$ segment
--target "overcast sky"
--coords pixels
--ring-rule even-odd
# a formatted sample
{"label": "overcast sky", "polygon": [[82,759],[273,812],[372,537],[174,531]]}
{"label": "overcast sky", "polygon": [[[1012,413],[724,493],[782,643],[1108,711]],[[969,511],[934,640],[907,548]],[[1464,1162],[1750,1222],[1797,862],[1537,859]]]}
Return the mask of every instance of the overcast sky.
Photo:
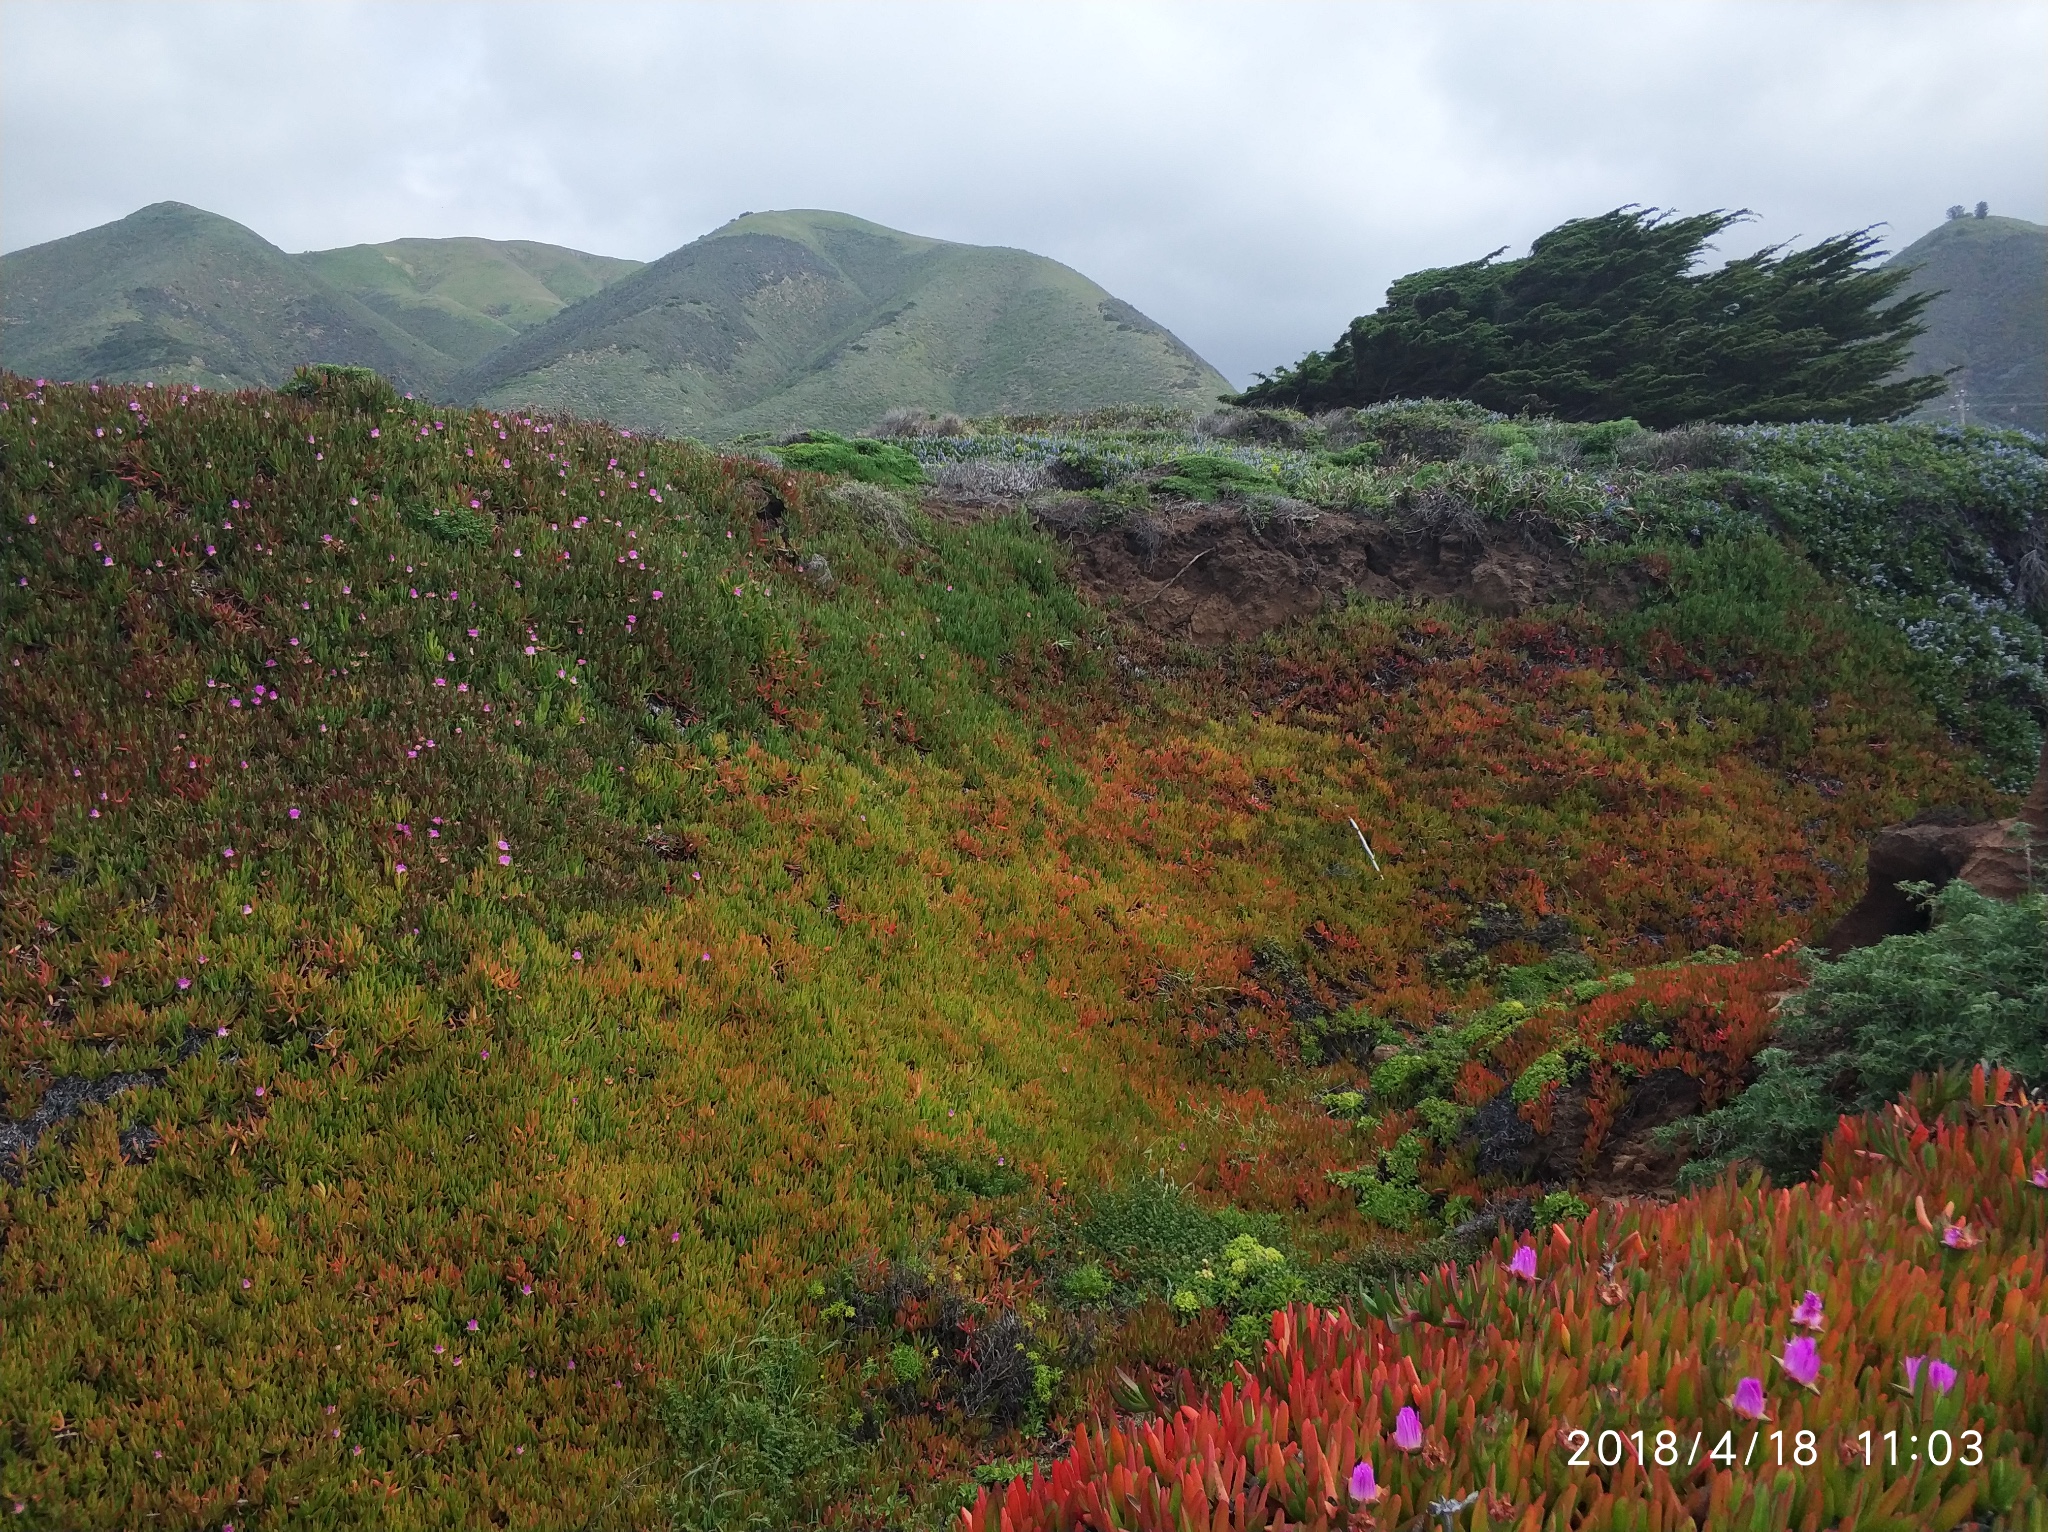
{"label": "overcast sky", "polygon": [[1823,3],[1052,4],[350,4],[279,0],[254,5],[0,0],[0,249],[13,250],[97,225],[168,198],[230,216],[290,251],[410,236],[525,238],[650,260],[751,209],[827,207],[948,240],[1023,247],[1067,262],[1167,325],[1238,383],[1327,343],[1399,274],[1526,243],[1561,220],[1635,202],[1689,211],[1746,205],[1760,215],[1724,253],[1884,222],[1895,249],[1930,228],[1955,201],[2048,222],[2048,6],[2037,0]]}

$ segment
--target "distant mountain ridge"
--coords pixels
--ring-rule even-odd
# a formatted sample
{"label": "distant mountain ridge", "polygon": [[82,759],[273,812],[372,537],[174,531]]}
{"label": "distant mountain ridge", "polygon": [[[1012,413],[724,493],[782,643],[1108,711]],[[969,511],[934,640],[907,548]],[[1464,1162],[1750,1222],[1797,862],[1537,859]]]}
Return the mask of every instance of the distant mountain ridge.
{"label": "distant mountain ridge", "polygon": [[2048,433],[2048,226],[2021,219],[1995,216],[1951,218],[1897,253],[1887,264],[1916,266],[1905,292],[1939,291],[1925,313],[1926,331],[1914,345],[1910,372],[1920,374],[1959,369],[1950,379],[1950,394],[1921,406],[1917,418],[1963,420]]}
{"label": "distant mountain ridge", "polygon": [[0,363],[19,373],[65,378],[157,379],[229,388],[279,384],[299,362],[323,358],[373,367],[406,387],[427,388],[456,369],[432,347],[328,282],[249,229],[231,220],[177,202],[147,206],[123,220],[0,257]]}
{"label": "distant mountain ridge", "polygon": [[810,210],[745,215],[615,283],[493,354],[452,381],[457,395],[493,404],[528,403],[599,415],[627,424],[715,437],[800,426],[858,428],[898,404],[974,413],[1132,403],[1205,406],[1228,387],[1227,380],[1169,332],[1072,269],[1025,251],[958,244],[904,233],[840,213]]}
{"label": "distant mountain ridge", "polygon": [[403,386],[454,402],[533,403],[644,429],[716,439],[792,427],[859,428],[899,405],[970,412],[1083,409],[1110,404],[1209,405],[1229,383],[1166,329],[1068,267],[1025,251],[954,244],[823,211],[748,214],[648,265],[528,241],[406,240],[290,255],[234,221],[177,203],[158,203],[114,223],[0,258],[0,365],[37,376],[151,378],[227,387],[280,383],[300,361],[370,365]]}

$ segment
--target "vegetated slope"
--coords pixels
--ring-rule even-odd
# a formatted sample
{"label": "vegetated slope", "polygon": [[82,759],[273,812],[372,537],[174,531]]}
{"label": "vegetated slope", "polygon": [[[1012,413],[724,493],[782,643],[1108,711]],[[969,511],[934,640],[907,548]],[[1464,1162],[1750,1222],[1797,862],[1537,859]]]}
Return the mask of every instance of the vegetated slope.
{"label": "vegetated slope", "polygon": [[2048,1110],[1981,1068],[1971,1078],[1928,1081],[1900,1109],[1840,1122],[1815,1182],[1787,1190],[1729,1182],[1673,1206],[1623,1205],[1531,1239],[1506,1233],[1467,1269],[1443,1268],[1409,1288],[1403,1313],[1355,1316],[1303,1307],[1275,1315],[1263,1355],[1218,1394],[1147,1420],[1084,1424],[1064,1457],[977,1500],[963,1532],[1047,1532],[1094,1524],[1149,1531],[1423,1527],[1435,1502],[1457,1506],[1440,1524],[1485,1529],[1652,1527],[1865,1529],[1970,1525],[2033,1530],[2048,1524],[2039,1387],[2048,1328]]}
{"label": "vegetated slope", "polygon": [[229,388],[281,384],[297,365],[312,360],[371,366],[407,387],[432,387],[456,368],[454,361],[337,288],[241,224],[183,204],[165,201],[112,223],[0,258],[0,364],[25,375],[67,379],[141,379]]}
{"label": "vegetated slope", "polygon": [[399,240],[301,253],[291,258],[462,367],[473,365],[492,351],[619,278],[641,268],[642,262],[595,255],[544,243],[469,238]]}
{"label": "vegetated slope", "polygon": [[[971,1465],[1019,1455],[1183,1363],[1212,1374],[1287,1301],[1385,1303],[1385,1276],[1545,1206],[1504,1157],[1536,1140],[1566,1181],[1634,1132],[1642,1064],[1727,1091],[1791,975],[1783,951],[1853,896],[1860,835],[1928,804],[2000,805],[1915,680],[1906,638],[1784,547],[1749,501],[1797,498],[1806,464],[1623,473],[1253,453],[1276,492],[1246,516],[1391,514],[1576,545],[1643,571],[1646,604],[1621,615],[1360,600],[1241,647],[1157,654],[1076,596],[1058,543],[1018,514],[942,521],[901,498],[564,419],[423,408],[368,380],[327,376],[299,395],[0,385],[0,833],[9,870],[0,969],[2,1411],[65,1422],[0,1462],[25,1527],[289,1519],[308,1526],[647,1525],[677,1502],[793,1526],[820,1509],[786,1492],[817,1469],[850,1525],[936,1524]],[[1990,524],[2014,475],[2011,440],[1918,427],[1846,431],[1794,444],[1835,468],[1888,452]],[[1165,444],[1043,421],[1044,436],[989,427],[982,459],[919,443],[933,475],[1053,465],[1102,468]],[[1142,537],[1143,497],[1218,484],[1230,445],[1182,433],[1171,475],[1114,474],[1089,504]],[[770,1315],[823,1339],[811,1435],[779,1434],[812,1398],[745,1366]],[[798,1465],[759,1456],[763,1433],[829,1449]],[[1655,437],[1643,463],[1699,445]],[[1915,1343],[1948,1344],[1932,1308]]]}
{"label": "vegetated slope", "polygon": [[489,357],[452,382],[457,397],[578,411],[633,427],[713,439],[800,427],[847,429],[868,425],[892,406],[918,406],[974,413],[1127,404],[1206,405],[1229,385],[1169,332],[1067,267],[1028,252],[956,244],[909,235],[835,212],[750,213],[661,259]]}
{"label": "vegetated slope", "polygon": [[1991,216],[1949,219],[1895,255],[1888,264],[1917,267],[1905,291],[1940,293],[1924,312],[1926,331],[1913,345],[1910,373],[1939,373],[1958,367],[1946,396],[1928,402],[1916,413],[1919,418],[1959,419],[1965,400],[1969,420],[2048,433],[2048,227],[2018,218]]}

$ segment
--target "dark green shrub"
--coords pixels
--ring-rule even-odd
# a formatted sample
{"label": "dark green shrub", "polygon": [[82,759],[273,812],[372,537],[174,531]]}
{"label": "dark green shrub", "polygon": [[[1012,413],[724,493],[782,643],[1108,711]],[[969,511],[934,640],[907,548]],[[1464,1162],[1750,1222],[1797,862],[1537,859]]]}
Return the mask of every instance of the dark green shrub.
{"label": "dark green shrub", "polygon": [[1221,497],[1261,491],[1271,493],[1276,489],[1274,479],[1254,466],[1234,458],[1205,454],[1197,454],[1179,458],[1169,465],[1171,471],[1156,484],[1160,490],[1190,499],[1208,501]]}
{"label": "dark green shrub", "polygon": [[332,364],[310,364],[297,367],[292,377],[279,391],[284,394],[363,414],[380,415],[400,404],[399,395],[395,387],[370,368]]}
{"label": "dark green shrub", "polygon": [[1461,399],[1408,399],[1375,404],[1357,413],[1353,429],[1363,431],[1383,463],[1405,458],[1420,461],[1447,461],[1460,457],[1479,430],[1504,418],[1493,411]]}
{"label": "dark green shrub", "polygon": [[893,443],[864,438],[847,438],[826,431],[807,432],[805,439],[775,448],[776,453],[789,468],[840,476],[897,488],[914,488],[925,482],[922,466],[911,452]]}
{"label": "dark green shrub", "polygon": [[1333,1015],[1311,1015],[1298,1022],[1297,1037],[1303,1063],[1311,1067],[1340,1060],[1361,1064],[1369,1062],[1373,1050],[1388,1029],[1388,1024],[1362,1007],[1355,1007]]}
{"label": "dark green shrub", "polygon": [[1892,937],[1833,962],[1815,962],[1811,987],[1787,1002],[1774,1046],[1759,1054],[1760,1078],[1727,1107],[1666,1132],[1667,1141],[1690,1139],[1707,1153],[1684,1172],[1685,1185],[1699,1185],[1736,1160],[1757,1163],[1783,1182],[1809,1174],[1840,1114],[1874,1110],[1903,1092],[1915,1075],[1985,1063],[2006,1066],[2028,1081],[2048,1080],[2048,896],[2032,894],[2010,903],[1992,900],[1958,880],[1928,900],[1935,924],[1925,933]]}

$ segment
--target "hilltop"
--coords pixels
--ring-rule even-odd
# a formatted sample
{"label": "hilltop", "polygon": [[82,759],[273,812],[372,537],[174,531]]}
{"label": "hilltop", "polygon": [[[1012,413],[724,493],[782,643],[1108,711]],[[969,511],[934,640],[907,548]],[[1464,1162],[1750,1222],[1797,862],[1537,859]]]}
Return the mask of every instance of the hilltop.
{"label": "hilltop", "polygon": [[851,429],[870,424],[893,406],[982,413],[1124,405],[1205,406],[1229,386],[1224,379],[1169,332],[1068,267],[1025,251],[964,245],[911,235],[835,212],[750,213],[635,273],[487,358],[452,382],[455,394],[489,404],[572,410],[632,426],[713,440],[800,428]]}
{"label": "hilltop", "polygon": [[184,204],[164,201],[97,228],[9,254],[0,261],[0,362],[23,375],[71,379],[111,378],[198,384],[217,389],[278,385],[307,360],[334,359],[374,368],[405,387],[428,389],[454,369],[448,359],[239,223]]}
{"label": "hilltop", "polygon": [[1888,264],[1916,267],[1905,292],[1939,291],[1923,316],[1927,331],[1913,345],[1910,373],[1935,373],[1958,367],[1947,395],[1923,405],[1915,417],[1955,420],[1959,412],[1959,395],[1966,394],[1969,420],[2048,434],[2048,227],[2021,219],[1994,215],[1949,219],[1893,256]]}
{"label": "hilltop", "polygon": [[[1488,1494],[1470,1525],[1581,1527],[1671,1526],[1940,1524],[2041,1503],[2048,1115],[1997,1078],[1950,1077],[1803,1146],[1819,1178],[1787,1194],[1730,1175],[1671,1202],[1689,1150],[1658,1135],[1747,1094],[1791,992],[1879,993],[1888,1070],[1959,1063],[1924,1037],[1968,1012],[1967,1066],[2016,1023],[2038,1056],[2042,907],[1949,889],[1938,925],[1818,969],[1796,959],[1856,897],[1873,829],[2007,815],[2040,749],[2046,595],[2034,568],[2048,462],[2022,437],[1925,425],[1672,430],[1511,420],[1452,403],[1330,417],[1137,411],[951,423],[844,454],[908,489],[792,469],[832,440],[732,456],[561,416],[422,406],[374,378],[326,371],[279,393],[0,385],[0,1334],[0,1414],[48,1423],[0,1460],[0,1493],[29,1528],[174,1525],[954,1528],[980,1488],[1002,1485],[1014,1527],[1076,1526],[1099,1494],[1126,1526],[1333,1527],[1352,1452],[1375,1455],[1394,1526],[1435,1495]],[[1823,1432],[1820,1466],[1574,1462],[1560,1429],[1745,1433],[1745,1379],[1785,1433]],[[1981,1429],[1983,1464],[1849,1462],[1857,1432]],[[1802,1334],[1820,1337],[1813,1393],[1772,1360]],[[1412,1454],[1384,1439],[1397,1409],[1419,1413]]]}
{"label": "hilltop", "polygon": [[596,255],[540,242],[450,238],[410,239],[302,253],[291,258],[446,357],[450,371],[479,362],[491,352],[643,265],[638,261]]}
{"label": "hilltop", "polygon": [[428,398],[569,410],[643,430],[722,441],[750,432],[862,428],[897,406],[968,412],[1074,410],[1110,405],[1207,407],[1229,384],[1167,330],[1068,267],[1025,251],[961,245],[902,233],[838,213],[750,213],[649,265],[526,241],[408,239],[290,255],[228,218],[164,202],[104,226],[0,259],[0,363],[28,376],[194,383],[216,388],[280,385],[303,362],[363,365]]}

